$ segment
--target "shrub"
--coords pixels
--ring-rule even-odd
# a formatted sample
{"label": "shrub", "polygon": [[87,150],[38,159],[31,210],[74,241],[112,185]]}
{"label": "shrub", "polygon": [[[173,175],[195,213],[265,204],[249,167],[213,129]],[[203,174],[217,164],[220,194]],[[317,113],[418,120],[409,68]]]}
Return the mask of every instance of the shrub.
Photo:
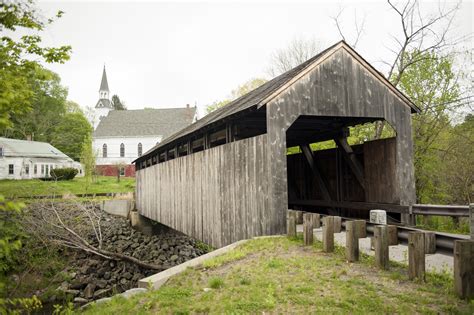
{"label": "shrub", "polygon": [[[16,264],[17,259],[16,254],[22,247],[22,241],[25,236],[20,225],[22,210],[25,204],[8,201],[0,194],[0,276],[12,269]],[[2,291],[3,284],[0,283],[0,294]]]}
{"label": "shrub", "polygon": [[213,289],[217,289],[223,287],[224,283],[223,279],[219,277],[214,277],[209,280],[209,286]]}
{"label": "shrub", "polygon": [[51,177],[55,180],[71,180],[78,174],[78,170],[74,168],[54,168],[56,169],[52,169],[50,172]]}

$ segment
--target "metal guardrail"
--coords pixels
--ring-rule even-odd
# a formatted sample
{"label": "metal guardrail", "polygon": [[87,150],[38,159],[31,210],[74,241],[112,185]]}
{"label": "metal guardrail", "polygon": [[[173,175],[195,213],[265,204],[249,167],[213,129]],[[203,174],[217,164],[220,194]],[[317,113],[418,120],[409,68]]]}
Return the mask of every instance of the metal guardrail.
{"label": "metal guardrail", "polygon": [[394,204],[378,203],[364,202],[342,201],[309,200],[296,199],[294,200],[289,200],[289,205],[304,206],[310,206],[328,208],[339,208],[359,210],[364,210],[381,209],[389,212],[405,214],[428,215],[458,217],[469,217],[469,206],[459,205],[440,205],[420,204],[416,204],[409,206]]}
{"label": "metal guardrail", "polygon": [[[457,240],[468,240],[470,239],[469,235],[454,234],[432,231],[424,230],[405,226],[397,225],[397,232],[399,241],[403,244],[408,244],[408,234],[415,231],[428,232],[435,233],[436,237],[436,252],[439,252],[453,256],[454,242]],[[366,221],[368,235],[373,235],[374,228],[377,224]],[[342,225],[345,229],[345,221],[349,220],[353,220],[353,218],[348,218],[342,217]]]}
{"label": "metal guardrail", "polygon": [[469,217],[469,206],[455,205],[441,205],[419,204],[413,204],[412,207],[412,213],[418,215],[430,215],[441,216],[462,217]]}

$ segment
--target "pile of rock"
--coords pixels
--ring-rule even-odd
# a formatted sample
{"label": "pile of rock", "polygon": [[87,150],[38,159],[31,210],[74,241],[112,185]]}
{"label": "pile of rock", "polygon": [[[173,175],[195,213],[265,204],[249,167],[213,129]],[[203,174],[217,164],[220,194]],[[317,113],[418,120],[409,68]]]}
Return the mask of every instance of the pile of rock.
{"label": "pile of rock", "polygon": [[[102,223],[103,245],[104,249],[131,256],[145,262],[160,266],[166,269],[206,253],[206,249],[195,240],[174,230],[167,230],[153,236],[145,235],[131,228],[128,220],[120,217],[115,217],[104,213],[104,218]],[[134,264],[128,262],[107,260],[95,255],[82,252],[76,252],[71,260],[72,264],[67,270],[71,279],[63,283],[58,289],[68,295],[72,295],[76,303],[81,304],[122,292],[137,286],[137,281],[152,274],[157,271],[144,269]],[[95,240],[91,234],[90,242]]]}

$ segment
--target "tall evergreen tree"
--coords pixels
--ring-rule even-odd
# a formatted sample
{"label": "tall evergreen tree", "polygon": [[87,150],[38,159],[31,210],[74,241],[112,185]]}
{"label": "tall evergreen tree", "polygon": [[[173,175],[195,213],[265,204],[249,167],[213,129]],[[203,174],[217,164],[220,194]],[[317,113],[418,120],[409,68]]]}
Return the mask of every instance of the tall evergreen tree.
{"label": "tall evergreen tree", "polygon": [[115,94],[115,95],[112,96],[112,104],[114,109],[117,110],[125,110],[127,109],[124,103],[120,100],[119,96]]}

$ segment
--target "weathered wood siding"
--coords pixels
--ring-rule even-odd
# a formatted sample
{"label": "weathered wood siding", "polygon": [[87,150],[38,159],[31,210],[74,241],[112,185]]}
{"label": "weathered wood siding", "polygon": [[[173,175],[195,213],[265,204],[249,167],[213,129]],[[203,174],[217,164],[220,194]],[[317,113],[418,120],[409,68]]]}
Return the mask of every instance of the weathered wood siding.
{"label": "weathered wood siding", "polygon": [[272,213],[278,213],[284,221],[284,214],[288,206],[286,142],[286,132],[300,115],[306,115],[332,117],[363,117],[380,119],[388,122],[396,131],[395,147],[396,153],[394,186],[397,185],[399,202],[404,205],[414,204],[415,200],[415,193],[413,159],[413,150],[411,130],[411,108],[407,105],[385,85],[380,82],[366,67],[345,48],[341,48],[316,67],[304,75],[266,105],[267,111],[267,129],[269,152],[269,158],[272,162],[269,168],[269,203]]}
{"label": "weathered wood siding", "polygon": [[137,171],[137,184],[136,188],[137,208],[142,215],[217,247],[221,247],[239,240],[274,232],[285,233],[274,228],[275,223],[268,212],[267,157],[267,135],[258,136],[230,143],[165,162]]}

